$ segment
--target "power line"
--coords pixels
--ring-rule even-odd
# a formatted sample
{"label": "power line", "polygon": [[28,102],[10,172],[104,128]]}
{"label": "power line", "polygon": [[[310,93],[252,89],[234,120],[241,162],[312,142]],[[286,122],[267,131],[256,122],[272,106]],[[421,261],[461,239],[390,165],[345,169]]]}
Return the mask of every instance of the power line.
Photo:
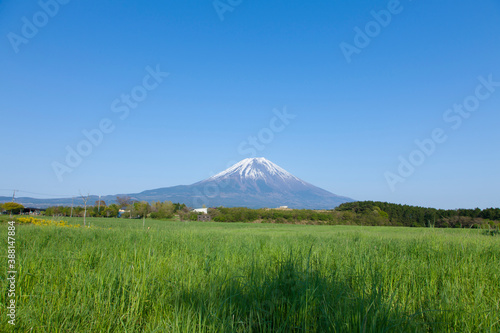
{"label": "power line", "polygon": [[79,195],[72,194],[74,195],[62,194],[53,194],[43,193],[31,192],[22,190],[6,189],[0,189],[0,191],[9,191],[9,192],[13,191],[21,193],[31,194],[44,196],[53,197],[68,197],[66,198],[77,196]]}

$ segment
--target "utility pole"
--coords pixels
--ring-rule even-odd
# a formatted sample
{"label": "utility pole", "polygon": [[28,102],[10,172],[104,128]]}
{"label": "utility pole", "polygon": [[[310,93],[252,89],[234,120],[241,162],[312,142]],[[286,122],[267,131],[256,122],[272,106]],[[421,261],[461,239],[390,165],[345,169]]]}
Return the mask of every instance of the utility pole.
{"label": "utility pole", "polygon": [[73,212],[74,198],[73,196],[72,199],[71,212],[70,217],[72,217]]}
{"label": "utility pole", "polygon": [[16,201],[15,200],[15,194],[17,190],[13,190],[13,193],[12,202]]}
{"label": "utility pole", "polygon": [[99,195],[98,210],[99,213],[100,211],[101,199],[101,195]]}
{"label": "utility pole", "polygon": [[87,202],[89,198],[89,193],[85,198],[81,193],[80,191],[80,194],[84,203],[84,226],[86,226],[86,216],[87,206]]}

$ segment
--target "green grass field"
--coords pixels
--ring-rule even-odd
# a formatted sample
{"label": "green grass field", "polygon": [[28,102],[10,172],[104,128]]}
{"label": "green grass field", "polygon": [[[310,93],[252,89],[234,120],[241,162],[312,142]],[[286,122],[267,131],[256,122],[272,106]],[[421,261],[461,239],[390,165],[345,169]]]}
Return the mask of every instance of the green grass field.
{"label": "green grass field", "polygon": [[[146,231],[142,226],[142,220],[112,219],[89,219],[92,228],[45,227],[29,225],[16,225],[17,285],[17,311],[16,326],[11,327],[6,316],[7,292],[0,294],[1,312],[0,331],[37,332],[422,332],[500,332],[500,237],[483,235],[480,230],[259,224],[163,221],[146,220]],[[1,288],[7,291],[7,223],[1,223],[1,265]],[[82,224],[82,217],[68,222]]]}

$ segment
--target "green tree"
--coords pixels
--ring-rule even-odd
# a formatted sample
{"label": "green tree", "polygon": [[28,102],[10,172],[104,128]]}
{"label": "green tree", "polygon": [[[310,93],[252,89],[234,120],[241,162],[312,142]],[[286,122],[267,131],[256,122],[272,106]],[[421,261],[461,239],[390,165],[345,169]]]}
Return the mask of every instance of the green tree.
{"label": "green tree", "polygon": [[145,201],[140,201],[142,202],[138,202],[134,203],[133,208],[134,206],[134,211],[137,215],[142,217],[143,219],[143,227],[145,227],[145,219],[147,216],[151,211],[151,207],[149,203]]}
{"label": "green tree", "polygon": [[21,209],[24,209],[24,206],[21,204],[13,202],[7,202],[2,205],[2,209],[10,212],[10,216],[12,217],[13,212],[17,214],[18,213],[19,213]]}
{"label": "green tree", "polygon": [[190,210],[187,206],[183,205],[181,209],[179,210],[178,211],[179,216],[181,221],[191,220],[190,219]]}
{"label": "green tree", "polygon": [[107,206],[101,215],[108,217],[116,217],[118,216],[120,207],[116,204],[112,204],[108,206]]}
{"label": "green tree", "polygon": [[175,206],[171,201],[167,201],[163,202],[157,201],[159,202],[152,202],[151,205],[151,212],[150,217],[157,219],[164,219],[171,218],[174,216]]}

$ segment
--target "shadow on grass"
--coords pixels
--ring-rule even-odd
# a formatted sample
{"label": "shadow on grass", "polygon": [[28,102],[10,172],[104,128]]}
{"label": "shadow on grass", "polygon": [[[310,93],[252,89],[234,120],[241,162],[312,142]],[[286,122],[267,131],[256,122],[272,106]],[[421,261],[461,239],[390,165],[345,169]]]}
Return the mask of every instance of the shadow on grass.
{"label": "shadow on grass", "polygon": [[182,309],[198,317],[195,331],[240,332],[411,332],[424,330],[422,326],[418,326],[404,312],[391,297],[384,293],[384,289],[372,275],[362,278],[341,278],[333,272],[330,274],[320,273],[320,262],[313,264],[308,260],[304,261],[290,254],[285,259],[276,261],[260,268],[253,264],[245,276],[220,280],[207,281],[207,287],[188,292],[181,292],[180,298]]}

